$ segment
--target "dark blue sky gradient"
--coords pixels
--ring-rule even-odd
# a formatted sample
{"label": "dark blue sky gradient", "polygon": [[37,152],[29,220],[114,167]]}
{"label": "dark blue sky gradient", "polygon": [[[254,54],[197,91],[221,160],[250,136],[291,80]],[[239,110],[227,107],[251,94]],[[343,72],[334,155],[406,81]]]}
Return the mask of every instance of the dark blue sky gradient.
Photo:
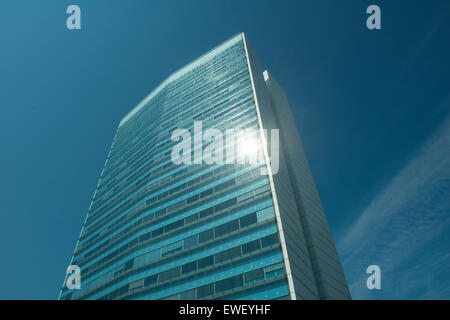
{"label": "dark blue sky gradient", "polygon": [[[56,298],[116,129],[121,118],[172,72],[238,32],[244,32],[262,63],[285,89],[294,114],[333,235],[337,243],[375,197],[409,161],[443,123],[450,110],[448,102],[450,78],[450,3],[446,1],[323,1],[180,0],[176,1],[90,1],[84,0],[24,1],[0,0],[0,195],[0,299],[52,299]],[[382,31],[369,31],[365,26],[365,10],[369,4],[378,4],[382,11]],[[82,13],[82,31],[69,31],[66,27],[66,7],[71,4],[80,5]],[[424,293],[416,290],[401,292],[392,290],[387,283],[383,290],[367,298],[419,298]],[[365,275],[365,269],[357,268],[353,265],[343,265],[350,283]],[[450,241],[447,236],[444,242],[429,243],[425,251],[448,252]],[[428,298],[450,298],[450,292],[430,286]],[[436,273],[432,282],[437,279],[449,287],[450,275]],[[366,298],[360,291],[351,292],[355,298]],[[421,264],[420,258],[411,257],[411,265]],[[447,204],[449,197],[441,197]]]}

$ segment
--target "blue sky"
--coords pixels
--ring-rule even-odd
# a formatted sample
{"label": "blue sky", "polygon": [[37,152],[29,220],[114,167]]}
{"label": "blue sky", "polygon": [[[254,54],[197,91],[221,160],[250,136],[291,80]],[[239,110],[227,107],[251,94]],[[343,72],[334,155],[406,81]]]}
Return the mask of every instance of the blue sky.
{"label": "blue sky", "polygon": [[[73,0],[33,1],[0,0],[0,174],[0,253],[0,299],[52,299],[56,298],[117,126],[121,118],[172,72],[238,32],[244,32],[262,63],[285,89],[307,154],[353,297],[357,299],[450,299],[450,196],[450,42],[450,3],[444,0],[426,1],[258,1],[254,0],[102,1]],[[371,264],[381,265],[383,289],[370,292],[365,286],[365,268]],[[370,31],[365,27],[365,10],[369,4],[379,4],[382,14],[382,30]],[[66,27],[66,7],[71,4],[80,5],[82,13],[82,31],[69,31]]]}

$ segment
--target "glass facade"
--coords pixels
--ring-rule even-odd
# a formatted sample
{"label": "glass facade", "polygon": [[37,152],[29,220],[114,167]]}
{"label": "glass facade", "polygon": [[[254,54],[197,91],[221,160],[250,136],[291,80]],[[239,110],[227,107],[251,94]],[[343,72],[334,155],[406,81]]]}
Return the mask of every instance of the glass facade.
{"label": "glass facade", "polygon": [[81,268],[81,290],[70,290],[63,285],[59,299],[276,299],[289,297],[288,280],[274,205],[274,197],[268,175],[261,174],[261,167],[266,163],[248,164],[174,164],[170,156],[175,145],[170,136],[177,127],[193,131],[195,121],[202,121],[203,129],[212,128],[222,130],[231,129],[260,128],[243,34],[239,34],[173,74],[157,88],[120,123],[108,156],[78,241],[71,263]]}

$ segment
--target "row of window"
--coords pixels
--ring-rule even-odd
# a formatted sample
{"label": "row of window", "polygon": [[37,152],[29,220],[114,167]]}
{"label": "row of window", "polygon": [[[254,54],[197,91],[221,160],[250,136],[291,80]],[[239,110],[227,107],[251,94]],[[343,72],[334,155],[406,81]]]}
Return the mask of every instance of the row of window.
{"label": "row of window", "polygon": [[[153,238],[182,227],[185,225],[189,225],[198,221],[202,220],[219,212],[221,212],[214,208],[208,208],[185,218],[181,220],[165,226],[141,236],[138,239],[139,243]],[[238,199],[238,201],[244,201],[248,202],[253,201],[253,197],[258,197],[259,201],[264,201],[264,192],[268,191],[269,187],[270,186],[266,185],[236,198],[230,199],[234,203],[234,199]],[[273,209],[270,207],[257,212],[257,217],[258,221],[262,221],[273,216]],[[97,268],[95,266],[102,264],[102,260],[98,264],[89,266],[85,271]],[[141,228],[148,227],[144,224],[147,222],[145,218],[141,220],[143,224]],[[130,244],[137,245],[136,239],[126,246],[130,247]],[[116,250],[118,254],[126,249],[121,250]],[[132,230],[134,233],[140,230]],[[241,226],[245,223],[243,219]],[[232,203],[227,203],[227,207]],[[112,259],[114,256],[108,257]],[[104,258],[104,262],[106,262],[106,258]],[[217,231],[217,234],[221,231]]]}
{"label": "row of window", "polygon": [[[180,276],[184,276],[192,272],[202,271],[206,268],[226,262],[236,258],[243,257],[263,249],[279,244],[278,234],[275,233],[270,235],[230,249],[197,260],[177,267],[164,272],[162,278],[157,275],[152,276],[160,279],[158,283],[161,283],[170,274],[174,273],[173,269],[179,268],[180,272]],[[119,268],[114,270],[91,282],[86,285],[86,275],[83,274],[83,287],[74,293],[74,298],[78,298],[86,295],[93,290],[98,288],[111,281],[116,277],[133,268],[140,268],[144,266],[149,265],[157,261],[161,256],[161,249],[159,249],[130,260]],[[64,287],[64,291],[68,292],[68,289]]]}
{"label": "row of window", "polygon": [[[153,162],[153,165],[149,168],[149,172],[145,176],[149,181],[153,175],[153,179],[155,179],[155,175],[160,174],[163,170],[168,169],[173,167],[173,164],[171,160],[171,148],[169,145],[167,148],[168,150],[164,156],[167,163],[161,166]],[[89,216],[86,222],[88,225],[94,218],[98,220],[98,216],[108,211],[108,209],[115,203],[121,199],[119,199],[111,203],[104,203],[102,207],[100,208],[97,207],[95,208],[92,207],[89,211]],[[242,122],[249,118],[248,116],[243,118],[241,117],[234,120],[236,126],[236,122]],[[113,199],[122,195],[116,191],[118,191],[117,187],[114,188],[115,192]],[[252,119],[256,121],[256,117],[253,113]],[[250,111],[255,111],[247,108],[246,114]],[[137,172],[132,175],[138,177],[139,175]],[[142,168],[137,171],[143,173]],[[119,198],[123,199],[123,195]],[[160,160],[163,161],[164,159]],[[147,167],[148,165],[144,166]]]}
{"label": "row of window", "polygon": [[[188,126],[191,119],[198,117],[199,115],[203,115],[207,113],[212,114],[214,110],[225,108],[234,109],[241,99],[248,96],[248,93],[251,92],[249,84],[241,85],[232,90],[228,89],[227,93],[217,93],[217,97],[214,99],[218,100],[216,105],[210,103],[206,111],[205,110],[205,105],[196,106],[191,108],[189,112],[185,110],[182,122],[178,121],[177,125],[174,125],[174,129],[179,126]],[[132,159],[134,160],[144,153],[149,147],[142,148],[142,144],[148,145],[148,142],[153,141],[149,144],[152,146],[158,145],[155,149],[156,152],[165,145],[167,141],[170,141],[170,134],[171,130],[167,129],[156,128],[148,132],[144,136],[140,138],[140,147],[143,151],[136,150],[136,146],[130,146],[129,150],[126,150],[127,153],[134,152]],[[113,176],[110,176],[110,170],[121,165],[123,161],[116,164],[108,163],[107,164],[108,171],[103,173],[102,180],[99,186],[99,190],[103,188],[104,186]],[[127,162],[128,166],[130,163],[130,157],[128,157]],[[154,130],[158,130],[159,133],[155,135]],[[228,101],[225,105],[222,103]]]}
{"label": "row of window", "polygon": [[[204,84],[203,93],[198,96],[198,101],[192,100],[188,101],[184,100],[182,104],[174,104],[179,109],[184,111],[182,112],[175,112],[171,114],[164,112],[162,117],[159,118],[157,122],[153,120],[152,122],[154,123],[161,124],[157,131],[164,132],[164,127],[169,127],[175,123],[179,123],[181,119],[188,119],[192,117],[188,114],[195,112],[195,108],[199,109],[202,108],[204,109],[206,100],[211,98],[216,92],[223,95],[221,91],[224,87],[231,87],[227,82],[234,81],[242,82],[242,76],[248,77],[248,74],[242,72],[242,61],[241,65],[237,65],[223,73],[224,74],[209,82],[211,84]],[[120,157],[111,157],[108,159],[107,166],[103,176],[104,177],[110,174],[115,166],[117,161],[125,158],[125,154],[129,152],[131,148],[127,148],[128,144],[121,147]],[[217,82],[221,79],[226,79],[219,86]],[[165,118],[170,118],[170,121],[165,121]],[[208,102],[207,105],[213,105],[212,103]],[[240,78],[235,78],[240,75],[242,75]],[[185,107],[190,104],[189,108]],[[199,101],[201,101],[201,105],[199,105]],[[245,61],[245,58],[240,60]],[[209,93],[207,93],[209,89]]]}
{"label": "row of window", "polygon": [[[105,185],[111,190],[118,190],[119,187],[124,188],[123,184],[129,185],[129,181],[134,177],[139,177],[138,173],[143,171],[142,163],[147,162],[146,167],[151,163],[153,163],[150,172],[155,171],[153,175],[157,174],[160,166],[157,165],[167,159],[170,160],[171,150],[171,144],[175,144],[170,140],[170,136],[168,136],[165,141],[161,142],[157,147],[156,142],[146,147],[131,159],[127,160],[128,169],[123,170],[120,174]],[[244,121],[248,116],[250,111],[253,111],[253,117],[255,117],[254,110],[250,106],[248,100],[251,96],[249,92],[244,94],[246,95],[241,97],[239,102],[240,106],[233,105],[233,114],[234,120],[228,118],[228,122],[224,121],[220,126],[221,127],[226,125],[228,126],[232,125],[236,126]],[[108,189],[100,190],[104,187],[98,187],[94,201],[95,205],[89,209],[90,213],[94,214],[94,212],[101,203],[97,203],[97,199],[103,195]],[[166,148],[168,150],[157,158],[156,153],[160,152],[162,147]],[[100,185],[102,185],[109,178],[102,177]],[[125,180],[121,180],[131,172],[132,175]],[[118,183],[117,187],[112,188],[112,183]],[[141,168],[135,170],[140,164]],[[247,115],[246,117],[242,116],[245,114]],[[132,173],[134,169],[136,172]],[[247,99],[243,101],[242,99]]]}
{"label": "row of window", "polygon": [[[199,167],[190,166],[182,169],[172,175],[175,180],[171,182],[165,182],[165,184],[161,184],[155,183],[145,188],[139,196],[144,194],[154,192],[156,188],[164,188],[171,184],[175,184],[189,177],[191,177],[201,173],[201,175],[206,174],[209,168],[206,171],[204,167]],[[81,241],[88,236],[86,228],[80,238],[79,248],[85,247],[98,240],[97,238],[101,236],[105,232],[111,233],[109,231],[117,230],[136,215],[137,209],[136,209],[115,221],[113,225],[108,226],[99,233],[94,234],[88,241]],[[214,175],[218,176],[227,173],[238,172],[241,168],[229,166],[221,166],[213,169]],[[114,218],[111,215],[101,220],[101,225],[105,225],[110,220]],[[119,237],[133,228],[132,224],[116,236]],[[189,186],[200,181],[196,178],[191,178],[191,180],[187,182]],[[146,217],[147,221],[151,221],[154,217],[157,218],[156,213],[153,213]],[[139,219],[135,224],[141,224]],[[163,180],[159,182],[163,183]]]}
{"label": "row of window", "polygon": [[[206,182],[198,184],[198,179],[192,177],[199,173],[209,176],[215,175],[226,170],[232,171],[231,165],[214,165],[210,166],[190,165],[175,173],[173,173],[175,181],[165,181],[170,178],[164,178],[155,184],[145,187],[137,194],[130,199],[115,207],[111,213],[92,223],[88,227],[86,224],[79,240],[84,243],[90,238],[95,237],[95,231],[101,228],[104,229],[112,224],[114,219],[114,226],[122,219],[127,219],[133,215],[136,211],[145,207],[147,211],[156,208],[160,209],[160,205],[179,198],[180,196],[171,195],[175,192],[184,191],[185,194],[190,191],[177,186],[173,192],[170,186],[187,179],[193,180],[193,182],[185,181],[188,187],[193,187],[189,190],[194,191],[193,184],[197,183],[197,188],[206,186],[211,182]],[[252,165],[235,165],[236,177],[241,170],[246,170],[251,169]],[[152,198],[148,199],[151,194],[155,193],[155,190],[162,190],[166,189],[166,191],[159,195]],[[152,204],[152,208],[146,205],[154,201],[160,201],[157,205]],[[142,201],[144,198],[151,200],[146,203]],[[171,196],[163,201],[163,197]],[[133,203],[135,207],[130,207]],[[203,174],[200,170],[204,170]],[[181,175],[185,177],[178,177]],[[224,176],[219,177],[223,178]]]}
{"label": "row of window", "polygon": [[[256,251],[257,245],[250,250],[243,247],[246,245],[234,248],[222,253],[211,256],[150,276],[140,280],[135,281],[116,290],[102,297],[101,299],[113,299],[146,287],[151,287],[174,280],[180,277],[197,272],[216,264],[220,264],[224,262],[240,256],[240,249],[243,255]],[[254,270],[190,290],[165,298],[168,299],[203,299],[209,296],[220,294],[239,287],[252,285],[284,274],[284,268],[282,263],[278,263],[267,267]],[[269,242],[265,241],[268,237],[261,239],[263,247]],[[272,240],[277,238],[272,236]]]}
{"label": "row of window", "polygon": [[[251,179],[259,176],[257,169],[253,170],[226,182],[212,189],[210,189],[198,194],[198,198],[194,202],[192,196],[189,201],[183,200],[173,205],[160,210],[149,215],[137,221],[124,230],[118,233],[102,244],[94,249],[98,251],[99,248],[104,247],[120,238],[125,234],[140,227],[140,226],[153,220],[159,219],[169,214],[173,216],[182,213],[190,206],[192,210],[196,205],[195,202],[203,200],[207,197],[215,195],[215,198],[219,197],[221,192],[231,187],[237,183],[244,182],[243,178],[247,178],[245,183],[249,185]],[[202,182],[199,186],[206,185],[212,181],[213,176],[213,172],[218,172],[215,180],[228,175],[235,169],[233,168],[222,167],[206,173],[201,177],[203,178],[198,177],[190,181],[193,185],[197,184],[197,189],[199,183]],[[145,203],[145,210],[150,211],[165,203],[158,199],[158,202],[153,205]],[[112,232],[111,226],[106,228],[101,232],[98,235]],[[125,222],[119,220],[113,225],[116,230],[119,226],[119,222]],[[181,195],[175,195],[171,197],[177,199]],[[132,219],[134,215],[125,215],[130,219]],[[190,192],[194,187],[193,187],[185,192]],[[165,202],[172,200],[165,198]],[[98,236],[96,240],[98,245]],[[221,209],[220,205],[217,209]],[[164,197],[167,195],[161,195]],[[92,238],[89,243],[93,240]]]}
{"label": "row of window", "polygon": [[[122,200],[126,195],[130,195],[141,186],[144,178],[149,181],[153,179],[154,180],[167,168],[173,169],[173,165],[171,157],[172,148],[170,142],[166,147],[167,151],[158,158],[156,159],[152,159],[146,164],[135,172],[125,180],[121,181],[116,187],[111,190],[109,194],[103,197],[102,201],[98,203],[90,209],[90,215],[89,220],[107,210],[107,205],[104,203],[111,198],[113,193],[113,199],[120,197]],[[239,115],[237,114],[233,114],[234,120],[227,126],[242,125],[249,126],[253,123],[256,124],[256,115],[253,109],[245,107],[245,111]],[[132,167],[148,160],[148,157],[151,157],[151,152]],[[131,179],[135,180],[138,177],[140,181],[135,183],[130,181]],[[97,209],[100,205],[104,205],[102,209],[98,210]],[[169,180],[171,176],[166,176],[165,179]],[[228,124],[222,125],[218,127],[226,127]],[[148,172],[143,178],[142,174]],[[112,204],[111,202],[108,204],[109,208]],[[204,146],[205,147],[207,143],[205,141]]]}
{"label": "row of window", "polygon": [[[177,241],[161,248],[156,249],[146,254],[132,259],[114,271],[114,276],[118,276],[129,269],[134,266],[139,266],[155,262],[161,258],[185,250],[187,250],[203,243],[217,239],[238,230],[246,228],[252,225],[266,220],[274,216],[273,206],[266,208],[218,226],[207,230],[183,240]],[[96,263],[93,264],[83,270],[85,280],[93,274],[95,269],[112,259],[126,250],[136,247],[146,241],[150,240],[154,236],[153,231],[145,234],[116,250]],[[204,218],[214,213],[209,209],[207,209],[196,215],[196,218]],[[193,218],[191,222],[195,221]],[[161,235],[157,234],[155,237]]]}
{"label": "row of window", "polygon": [[[254,285],[264,281],[268,281],[276,277],[278,277],[284,274],[284,269],[282,263],[279,264],[255,270],[210,284],[194,289],[186,291],[164,298],[166,300],[189,300],[204,299],[216,295],[222,294],[229,290],[237,289],[241,287],[246,287],[250,285]],[[130,285],[130,290],[134,290],[131,287]]]}
{"label": "row of window", "polygon": [[[224,104],[220,102],[216,105],[209,104],[205,112],[205,105],[195,106],[192,110],[183,112],[183,121],[177,121],[172,130],[161,128],[154,128],[141,138],[140,143],[134,146],[130,146],[122,157],[127,156],[126,160],[124,159],[115,163],[108,163],[106,166],[107,169],[103,172],[99,189],[103,188],[105,183],[106,183],[115,176],[115,172],[122,168],[125,164],[129,166],[133,164],[138,159],[145,154],[151,149],[154,154],[170,143],[171,132],[176,128],[189,126],[191,120],[207,113],[211,115],[214,113],[226,108],[234,110],[239,102],[236,98],[242,98],[249,95],[250,89],[249,83],[245,86],[242,86],[233,90],[227,89],[227,94],[222,93],[219,97],[221,101],[228,100],[228,104]],[[158,130],[160,133],[155,136],[154,130]],[[226,98],[234,96],[234,99]]]}
{"label": "row of window", "polygon": [[[140,168],[135,172],[125,181],[120,182],[117,186],[109,191],[105,196],[100,198],[102,201],[97,203],[90,208],[89,212],[90,214],[87,223],[90,223],[94,216],[93,216],[95,209],[111,198],[113,199],[118,197],[122,198],[127,195],[129,195],[143,186],[147,182],[154,181],[153,185],[157,184],[157,178],[161,176],[164,169],[170,167],[173,171],[173,166],[166,164],[165,166],[157,165],[164,161],[170,163],[171,148],[161,157],[156,160],[151,159],[147,164]],[[148,155],[133,166],[133,167],[147,160],[150,155]],[[243,114],[248,114],[249,111],[255,111],[251,109],[246,109]],[[166,175],[165,180],[171,180],[171,175]],[[139,182],[131,181],[137,179],[139,179]],[[240,117],[239,122],[245,119]],[[98,192],[94,198],[98,198]],[[239,109],[243,109],[242,105]],[[126,194],[122,193],[126,191]]]}
{"label": "row of window", "polygon": [[[211,179],[214,175],[218,176],[226,170],[232,171],[234,169],[229,166],[221,170],[217,168],[213,170],[205,170],[201,176],[203,179],[201,185],[199,178],[194,178],[178,187],[173,188],[145,201],[145,206],[150,210],[159,206],[163,203],[166,203],[182,196],[181,194],[175,195],[175,193],[182,191],[186,194],[194,191],[214,181]],[[91,232],[96,229],[95,226],[104,226],[106,222],[121,213],[120,209],[125,206],[130,202],[137,202],[149,196],[154,192],[154,188],[147,188],[144,193],[142,193],[137,196],[130,199],[117,208],[111,213],[88,227],[86,228]],[[167,185],[158,185],[158,189],[164,189]],[[169,186],[174,183],[168,182]],[[221,178],[223,178],[222,174]]]}
{"label": "row of window", "polygon": [[[85,225],[84,230],[80,238],[81,242],[85,243],[88,237],[94,238],[95,234],[100,228],[105,229],[117,226],[121,221],[126,219],[130,220],[134,216],[136,211],[143,211],[140,209],[146,209],[147,212],[154,209],[163,210],[164,205],[170,201],[180,198],[181,194],[177,195],[170,189],[148,200],[151,201],[141,202],[155,192],[155,186],[149,186],[136,196],[114,209],[115,210],[89,226]],[[179,190],[183,188],[175,189],[178,192],[188,193],[205,186],[216,180],[226,177],[225,172],[234,173],[238,176],[241,170],[244,171],[250,168],[247,166],[237,166],[233,168],[229,165],[224,165],[220,166],[215,166],[206,168],[201,166],[189,166],[187,177],[191,177],[186,186],[190,189]],[[174,183],[169,181],[165,184],[157,185],[158,190],[166,188]],[[200,182],[198,177],[192,177],[200,173],[203,178]],[[142,203],[134,208],[128,206],[140,202]],[[179,181],[184,179],[179,179]]]}

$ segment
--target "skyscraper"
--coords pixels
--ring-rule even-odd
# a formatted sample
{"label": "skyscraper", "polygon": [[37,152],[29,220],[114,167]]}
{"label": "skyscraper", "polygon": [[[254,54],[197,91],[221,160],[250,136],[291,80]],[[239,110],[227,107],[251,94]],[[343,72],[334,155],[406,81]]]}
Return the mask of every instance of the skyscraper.
{"label": "skyscraper", "polygon": [[[81,290],[70,290],[64,284],[59,299],[350,299],[350,294],[289,106],[283,90],[267,71],[263,72],[253,51],[247,44],[244,34],[238,34],[171,75],[154,90],[120,122],[74,252],[71,264],[81,267]],[[252,128],[258,134],[254,141],[246,140],[244,145],[233,147],[237,152],[262,154],[262,161],[243,163],[196,161],[199,150],[205,152],[213,139],[194,133],[201,122],[201,132],[213,128],[216,132]],[[188,140],[194,160],[189,156],[189,162],[174,163],[174,147],[180,142],[174,138],[174,131],[181,128],[187,136],[194,135],[193,140]],[[263,129],[279,129],[276,142],[267,138]],[[271,160],[273,144],[279,147],[276,167]],[[213,149],[216,156],[220,149]],[[225,146],[219,153],[225,154]]]}

